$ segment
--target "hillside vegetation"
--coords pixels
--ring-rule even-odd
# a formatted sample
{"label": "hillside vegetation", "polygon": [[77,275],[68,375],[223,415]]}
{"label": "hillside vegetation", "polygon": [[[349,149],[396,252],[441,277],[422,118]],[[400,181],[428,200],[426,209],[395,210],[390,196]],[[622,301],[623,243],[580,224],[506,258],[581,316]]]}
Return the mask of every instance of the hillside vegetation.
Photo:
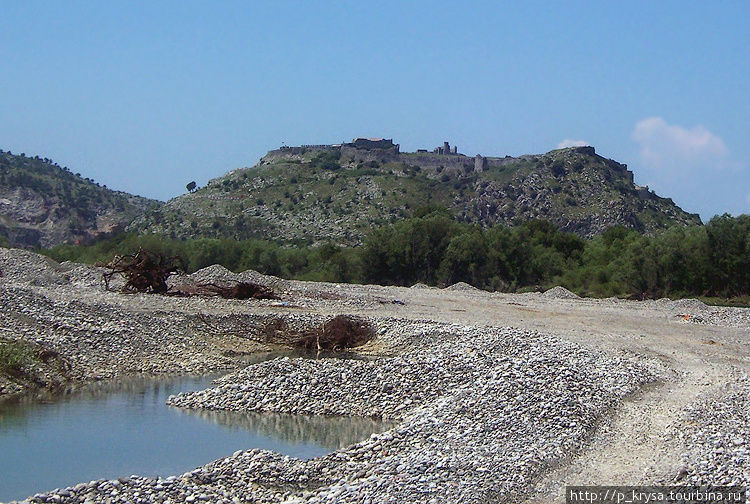
{"label": "hillside vegetation", "polygon": [[74,174],[46,158],[32,157],[0,151],[0,243],[6,242],[13,246],[34,247],[47,247],[61,243],[89,239],[102,233],[110,233],[122,229],[146,209],[158,206],[158,202],[118,191],[114,191],[78,174]]}
{"label": "hillside vegetation", "polygon": [[475,170],[475,159],[461,155],[441,155],[429,153],[401,153],[391,150],[293,148],[269,152],[254,168],[238,169],[212,181],[195,192],[178,197],[136,219],[129,229],[182,238],[211,237],[262,238],[298,243],[313,243],[332,240],[338,243],[358,244],[372,228],[394,223],[411,215],[414,209],[428,205],[448,207],[460,222],[490,227],[496,224],[512,225],[535,218],[547,220],[563,230],[573,232],[583,237],[592,237],[617,224],[647,234],[666,229],[676,224],[685,225],[700,224],[699,216],[684,212],[671,201],[633,184],[632,173],[623,165],[597,155],[592,147],[577,147],[516,158],[485,158],[485,166]]}
{"label": "hillside vegetation", "polygon": [[142,247],[186,258],[190,272],[217,263],[237,272],[250,269],[287,278],[323,281],[385,284],[409,286],[418,282],[441,286],[464,282],[483,289],[510,292],[544,289],[560,284],[581,295],[600,297],[616,296],[638,298],[705,296],[728,298],[750,296],[750,216],[733,217],[726,215],[714,218],[705,226],[676,227],[651,237],[617,225],[592,239],[584,239],[574,234],[560,231],[554,224],[533,219],[513,228],[499,225],[488,228],[456,222],[445,209],[427,208],[416,211],[416,216],[372,231],[367,235],[362,246],[348,247],[328,243],[317,246],[286,247],[274,242],[259,240],[210,239],[176,240],[153,235],[124,235],[87,246],[60,246],[45,252],[58,261],[106,262],[116,253],[127,253]]}

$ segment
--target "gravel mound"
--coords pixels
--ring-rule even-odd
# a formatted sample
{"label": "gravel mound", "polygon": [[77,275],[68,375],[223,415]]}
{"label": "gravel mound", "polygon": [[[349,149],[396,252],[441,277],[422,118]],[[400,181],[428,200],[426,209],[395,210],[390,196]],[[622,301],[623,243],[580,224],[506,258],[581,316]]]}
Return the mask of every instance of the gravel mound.
{"label": "gravel mound", "polygon": [[232,284],[240,282],[247,282],[282,290],[287,286],[288,282],[280,278],[260,273],[254,270],[247,270],[240,273],[235,273],[220,265],[212,265],[201,269],[191,274],[180,277],[176,277],[170,280],[170,284],[178,288],[187,288],[199,284]]}
{"label": "gravel mound", "polygon": [[25,283],[38,286],[60,285],[69,282],[62,274],[64,268],[58,263],[52,259],[23,249],[14,249],[0,248],[0,282]]}
{"label": "gravel mound", "polygon": [[430,289],[431,287],[426,284],[419,282],[411,286],[410,288],[415,289]]}
{"label": "gravel mound", "polygon": [[270,275],[263,274],[254,270],[250,269],[242,272],[237,275],[239,281],[254,283],[265,286],[277,289],[285,289],[289,282],[281,278]]}
{"label": "gravel mound", "polygon": [[238,274],[234,273],[218,263],[210,266],[206,267],[184,277],[191,282],[196,283],[207,283],[227,281],[236,282],[240,281]]}
{"label": "gravel mound", "polygon": [[445,290],[454,291],[481,291],[481,290],[465,282],[459,282],[445,288]]}
{"label": "gravel mound", "polygon": [[673,315],[686,323],[732,327],[743,329],[750,329],[750,309],[737,307],[710,306],[697,299],[682,299],[670,303],[670,309]]}
{"label": "gravel mound", "polygon": [[682,299],[672,302],[673,309],[688,310],[706,310],[710,307],[698,299],[689,298],[685,299]]}
{"label": "gravel mound", "polygon": [[580,297],[576,294],[561,286],[557,286],[544,292],[542,296],[546,298],[559,299],[580,299]]}
{"label": "gravel mound", "polygon": [[[705,323],[712,325],[732,327],[735,327],[743,329],[750,329],[750,309],[746,308],[722,307],[717,307],[705,315],[703,319]],[[691,321],[696,321],[691,318]]]}

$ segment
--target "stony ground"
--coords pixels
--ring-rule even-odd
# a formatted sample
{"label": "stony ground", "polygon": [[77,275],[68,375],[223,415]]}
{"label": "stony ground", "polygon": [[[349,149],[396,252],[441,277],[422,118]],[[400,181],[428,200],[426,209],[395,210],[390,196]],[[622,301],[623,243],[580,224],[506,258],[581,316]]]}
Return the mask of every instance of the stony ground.
{"label": "stony ground", "polygon": [[[188,408],[391,418],[395,427],[320,458],[302,461],[259,450],[240,451],[183,475],[162,479],[135,477],[86,483],[33,496],[33,502],[561,502],[565,484],[728,483],[750,484],[750,384],[750,310],[709,307],[695,300],[638,302],[581,299],[560,288],[541,294],[512,295],[484,293],[464,284],[441,290],[420,286],[410,289],[283,281],[251,272],[235,275],[215,265],[179,282],[242,279],[269,284],[283,293],[279,301],[243,301],[122,294],[102,291],[96,269],[73,264],[58,264],[30,253],[0,248],[0,336],[50,347],[70,364],[69,380],[76,382],[139,373],[203,372],[223,368],[238,368],[204,391],[170,397],[170,405]],[[377,337],[358,351],[368,359],[348,360],[281,358],[241,368],[237,357],[261,348],[227,328],[249,326],[270,315],[284,317],[291,325],[344,313],[365,316],[377,327]],[[5,379],[0,394],[18,390]],[[198,315],[210,317],[210,329]]]}

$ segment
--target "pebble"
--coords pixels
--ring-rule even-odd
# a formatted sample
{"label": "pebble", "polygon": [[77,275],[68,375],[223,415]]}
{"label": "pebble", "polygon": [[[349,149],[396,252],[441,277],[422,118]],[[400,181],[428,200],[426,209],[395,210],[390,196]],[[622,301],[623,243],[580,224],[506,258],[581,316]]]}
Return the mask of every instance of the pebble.
{"label": "pebble", "polygon": [[694,404],[684,412],[684,423],[673,426],[674,436],[680,435],[684,448],[683,458],[684,466],[674,479],[680,484],[701,485],[740,485],[750,488],[750,377],[746,374],[739,374],[736,378],[722,387],[720,391],[713,391]]}
{"label": "pebble", "polygon": [[[304,461],[264,450],[242,450],[181,475],[155,478],[134,475],[127,478],[93,481],[33,495],[26,500],[35,503],[180,502],[395,503],[512,501],[545,471],[585,447],[594,429],[625,397],[668,372],[658,360],[640,356],[617,356],[581,347],[548,334],[508,327],[480,327],[388,317],[375,319],[378,350],[371,359],[278,358],[248,366],[219,379],[211,389],[169,396],[168,404],[181,408],[368,417],[391,420],[393,427],[321,457]],[[0,325],[5,333],[54,347],[71,362],[75,379],[83,381],[135,373],[202,372],[237,365],[204,339],[194,316],[206,312],[218,326],[259,321],[240,301],[122,294],[102,291],[97,269],[73,264],[62,265],[28,252],[0,248]],[[728,385],[724,393],[690,409],[690,421],[671,434],[686,443],[682,481],[749,484],[748,418],[750,390],[746,377]],[[342,307],[375,307],[393,298],[376,286],[366,287],[372,293],[347,300],[344,285],[284,281],[252,272],[237,275],[214,266],[193,274],[187,281],[251,279],[291,290],[295,306]],[[750,327],[749,312],[667,301],[638,305],[666,310],[673,316],[688,311],[714,323]],[[306,324],[321,321],[322,315],[284,312],[287,321]],[[562,304],[570,296],[558,289],[542,299]],[[491,296],[459,285],[454,296]],[[625,303],[618,300],[576,300],[568,302]]]}

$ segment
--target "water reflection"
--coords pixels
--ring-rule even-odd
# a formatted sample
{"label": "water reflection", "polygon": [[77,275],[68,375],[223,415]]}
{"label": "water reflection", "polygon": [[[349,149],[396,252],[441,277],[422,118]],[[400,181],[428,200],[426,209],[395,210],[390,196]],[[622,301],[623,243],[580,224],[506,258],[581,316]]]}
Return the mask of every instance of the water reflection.
{"label": "water reflection", "polygon": [[272,413],[243,413],[231,411],[205,410],[180,410],[187,415],[195,415],[203,419],[231,429],[239,429],[252,431],[291,443],[312,442],[333,451],[358,442],[369,437],[373,433],[387,430],[396,424],[375,419],[305,415],[295,415]]}
{"label": "water reflection", "polygon": [[165,476],[184,472],[242,449],[262,448],[301,458],[317,457],[366,438],[371,434],[388,429],[391,425],[370,419],[189,410],[168,407],[165,403],[169,395],[210,387],[216,376],[140,377],[91,384],[59,394],[0,402],[0,501],[20,499],[37,492],[101,478],[112,478],[133,474]]}

